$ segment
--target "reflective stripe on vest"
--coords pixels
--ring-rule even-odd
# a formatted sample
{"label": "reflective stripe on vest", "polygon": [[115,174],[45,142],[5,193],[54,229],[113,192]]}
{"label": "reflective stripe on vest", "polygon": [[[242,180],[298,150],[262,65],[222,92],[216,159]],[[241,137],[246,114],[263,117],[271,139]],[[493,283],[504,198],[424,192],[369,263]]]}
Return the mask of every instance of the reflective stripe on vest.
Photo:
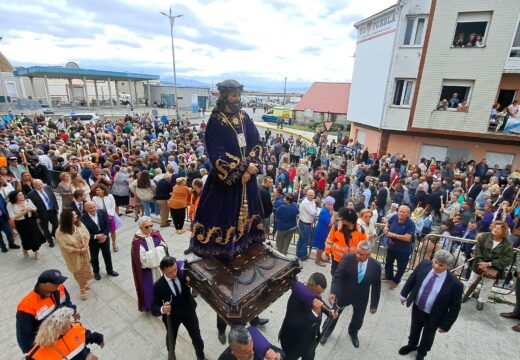
{"label": "reflective stripe on vest", "polygon": [[[33,290],[20,302],[17,308],[17,311],[21,311],[29,314],[34,316],[36,320],[41,321],[44,319],[54,311],[57,309],[53,296],[43,298]],[[60,299],[60,305],[64,303],[66,299],[65,289],[63,284],[58,287]]]}
{"label": "reflective stripe on vest", "polygon": [[71,359],[83,351],[86,345],[86,330],[82,327],[80,323],[75,323],[69,331],[64,335],[53,343],[52,345],[44,347],[39,347],[36,344],[27,354],[32,360],[54,360]]}

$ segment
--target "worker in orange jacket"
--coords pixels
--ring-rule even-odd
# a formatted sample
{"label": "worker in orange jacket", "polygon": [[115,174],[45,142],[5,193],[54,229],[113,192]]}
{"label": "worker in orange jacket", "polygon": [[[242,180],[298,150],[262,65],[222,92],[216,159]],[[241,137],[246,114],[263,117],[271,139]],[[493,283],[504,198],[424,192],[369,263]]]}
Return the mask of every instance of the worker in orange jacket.
{"label": "worker in orange jacket", "polygon": [[34,345],[26,354],[26,360],[60,360],[64,359],[77,360],[98,360],[98,357],[92,354],[87,346],[88,344],[97,343],[102,349],[105,345],[103,335],[99,333],[90,331],[77,322],[73,322],[73,310],[69,308],[61,308],[48,317],[44,321],[41,325],[36,336]]}
{"label": "worker in orange jacket", "polygon": [[349,253],[355,253],[359,242],[367,239],[363,228],[357,224],[358,217],[356,211],[353,209],[343,207],[338,210],[337,217],[339,221],[331,229],[325,244],[325,260],[328,262],[332,254],[331,274],[334,275],[337,267],[343,256]]}
{"label": "worker in orange jacket", "polygon": [[63,307],[72,308],[75,318],[79,320],[80,315],[76,310],[76,306],[71,303],[70,296],[63,284],[67,278],[61,274],[60,270],[50,269],[41,273],[33,290],[23,298],[17,306],[16,319],[16,326],[17,340],[20,348],[25,353],[33,347],[35,337],[41,323],[56,310]]}

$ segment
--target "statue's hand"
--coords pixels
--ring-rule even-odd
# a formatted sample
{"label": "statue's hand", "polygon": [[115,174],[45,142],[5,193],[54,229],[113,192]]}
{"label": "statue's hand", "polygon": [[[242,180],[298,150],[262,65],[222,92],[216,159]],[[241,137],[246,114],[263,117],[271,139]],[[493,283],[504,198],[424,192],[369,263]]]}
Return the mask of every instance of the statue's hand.
{"label": "statue's hand", "polygon": [[251,176],[251,174],[246,171],[242,176],[242,184],[244,185],[250,180]]}

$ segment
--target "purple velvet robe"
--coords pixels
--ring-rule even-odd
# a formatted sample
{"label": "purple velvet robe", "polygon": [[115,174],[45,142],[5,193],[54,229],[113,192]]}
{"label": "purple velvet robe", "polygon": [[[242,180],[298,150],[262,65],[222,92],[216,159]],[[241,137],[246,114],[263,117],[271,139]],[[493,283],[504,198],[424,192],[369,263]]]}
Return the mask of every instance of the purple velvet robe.
{"label": "purple velvet robe", "polygon": [[[140,258],[140,247],[142,246],[147,251],[149,250],[147,243],[144,238],[135,235],[132,241],[131,252],[132,269],[138,301],[138,307],[139,311],[150,311],[153,300],[153,288],[154,282],[151,269],[146,268],[142,269],[142,264]],[[161,235],[157,230],[151,233],[156,248],[163,240]]]}
{"label": "purple velvet robe", "polygon": [[[239,217],[243,199],[243,193],[242,176],[251,163],[255,164],[260,171],[262,164],[262,144],[256,127],[245,112],[241,111],[233,114],[224,114],[218,111],[213,111],[206,128],[205,141],[209,159],[212,165],[196,211],[190,243],[190,249],[197,255],[204,258],[215,256],[226,258],[232,258],[252,244],[265,241],[265,234],[262,223],[263,213],[256,176],[252,175],[245,187],[247,198],[248,211],[245,227],[241,229],[239,225]],[[241,153],[238,138],[239,134],[245,134],[246,146]]]}

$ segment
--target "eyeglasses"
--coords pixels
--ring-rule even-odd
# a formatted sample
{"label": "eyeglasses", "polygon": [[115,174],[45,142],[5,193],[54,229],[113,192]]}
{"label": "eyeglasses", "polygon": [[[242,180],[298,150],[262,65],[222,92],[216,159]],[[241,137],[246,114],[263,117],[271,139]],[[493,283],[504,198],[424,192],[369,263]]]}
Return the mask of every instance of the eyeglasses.
{"label": "eyeglasses", "polygon": [[149,229],[153,227],[153,224],[149,225],[143,227],[146,229]]}

